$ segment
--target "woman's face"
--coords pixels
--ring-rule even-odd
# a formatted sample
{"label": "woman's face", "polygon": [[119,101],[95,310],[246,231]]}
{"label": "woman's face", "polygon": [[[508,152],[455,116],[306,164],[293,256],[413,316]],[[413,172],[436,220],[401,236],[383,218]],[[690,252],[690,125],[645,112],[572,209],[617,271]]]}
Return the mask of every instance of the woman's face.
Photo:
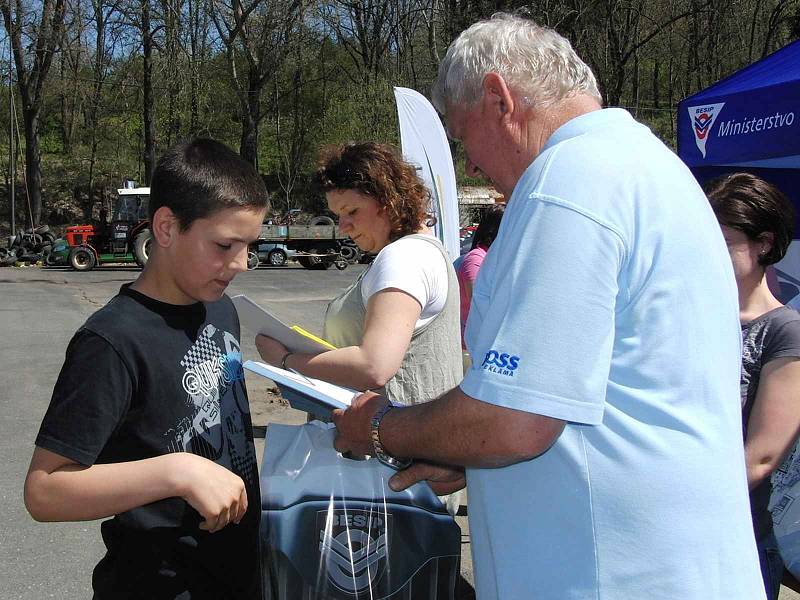
{"label": "woman's face", "polygon": [[391,224],[385,212],[374,199],[355,190],[333,190],[326,193],[326,197],[329,209],[339,218],[339,230],[350,237],[362,251],[376,253],[390,243],[391,229]]}
{"label": "woman's face", "polygon": [[733,266],[734,272],[737,282],[763,277],[764,267],[759,264],[759,257],[769,250],[769,244],[764,241],[753,241],[742,231],[721,224],[722,231]]}

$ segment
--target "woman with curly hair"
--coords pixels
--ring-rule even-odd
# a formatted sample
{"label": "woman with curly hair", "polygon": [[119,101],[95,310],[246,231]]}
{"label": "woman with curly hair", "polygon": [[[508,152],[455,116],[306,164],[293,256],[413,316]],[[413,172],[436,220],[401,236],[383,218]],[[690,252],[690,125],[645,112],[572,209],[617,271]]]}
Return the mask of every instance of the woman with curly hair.
{"label": "woman with curly hair", "polygon": [[429,401],[460,383],[462,373],[459,314],[459,288],[455,272],[442,244],[428,229],[434,223],[428,212],[430,194],[412,166],[404,161],[393,147],[381,143],[365,142],[347,144],[326,150],[315,176],[315,182],[325,194],[330,210],[338,216],[340,230],[351,237],[361,250],[377,255],[372,263],[351,286],[329,304],[325,318],[324,337],[339,349],[314,355],[291,353],[275,339],[259,336],[255,342],[265,361],[308,375],[360,390],[381,390],[394,404],[411,404]]}

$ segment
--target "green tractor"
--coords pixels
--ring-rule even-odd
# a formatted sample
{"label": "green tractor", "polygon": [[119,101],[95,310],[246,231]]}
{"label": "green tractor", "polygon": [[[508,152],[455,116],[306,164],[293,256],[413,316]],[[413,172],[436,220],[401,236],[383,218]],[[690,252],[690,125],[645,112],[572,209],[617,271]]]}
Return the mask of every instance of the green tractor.
{"label": "green tractor", "polygon": [[74,270],[87,271],[102,263],[135,263],[142,267],[146,264],[152,237],[149,226],[148,214],[149,188],[126,188],[117,190],[117,198],[113,203],[110,222],[107,218],[108,210],[104,205],[99,225],[79,225],[68,227],[66,231],[66,244],[56,244],[48,264],[69,264]]}

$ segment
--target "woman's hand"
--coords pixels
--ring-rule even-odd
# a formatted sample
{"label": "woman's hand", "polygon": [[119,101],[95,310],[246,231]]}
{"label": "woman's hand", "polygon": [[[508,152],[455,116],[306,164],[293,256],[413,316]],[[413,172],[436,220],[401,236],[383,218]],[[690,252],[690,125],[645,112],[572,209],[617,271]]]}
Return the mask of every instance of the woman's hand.
{"label": "woman's hand", "polygon": [[255,339],[256,348],[263,360],[270,364],[277,366],[281,366],[281,362],[288,351],[285,346],[273,338],[262,335],[257,335]]}

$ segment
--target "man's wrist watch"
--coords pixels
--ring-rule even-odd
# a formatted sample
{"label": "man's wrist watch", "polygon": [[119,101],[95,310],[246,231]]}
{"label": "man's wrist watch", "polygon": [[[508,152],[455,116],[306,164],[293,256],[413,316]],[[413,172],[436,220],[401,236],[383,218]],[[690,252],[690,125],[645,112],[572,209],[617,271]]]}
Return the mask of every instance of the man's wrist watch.
{"label": "man's wrist watch", "polygon": [[411,465],[413,459],[407,459],[395,457],[389,454],[384,448],[381,442],[379,430],[382,419],[395,406],[388,404],[373,415],[371,423],[371,437],[376,458],[383,464],[396,470],[401,470],[406,468]]}

